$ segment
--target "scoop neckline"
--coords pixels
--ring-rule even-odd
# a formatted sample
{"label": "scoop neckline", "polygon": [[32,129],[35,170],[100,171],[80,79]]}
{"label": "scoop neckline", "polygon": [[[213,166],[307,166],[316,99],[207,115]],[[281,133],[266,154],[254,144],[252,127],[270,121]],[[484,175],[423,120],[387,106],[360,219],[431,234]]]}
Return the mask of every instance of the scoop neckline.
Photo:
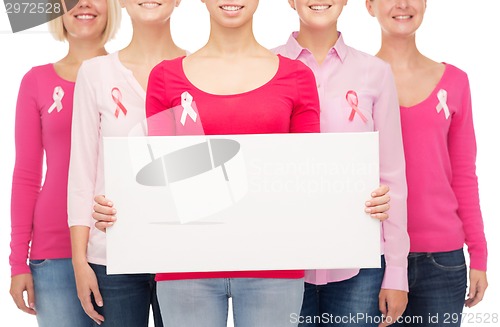
{"label": "scoop neckline", "polygon": [[179,58],[180,64],[180,68],[182,75],[182,77],[186,80],[190,87],[191,87],[197,91],[206,95],[216,97],[234,97],[247,95],[251,93],[256,92],[266,87],[274,82],[274,81],[279,75],[282,69],[284,57],[278,54],[277,56],[279,61],[278,62],[278,67],[276,71],[272,77],[268,81],[261,85],[253,89],[244,92],[232,94],[216,94],[207,92],[199,88],[191,82],[185,73],[184,66],[184,59],[188,56],[184,56]]}
{"label": "scoop neckline", "polygon": [[56,71],[55,66],[56,63],[50,63],[49,66],[50,66],[53,73],[59,79],[67,83],[74,84],[77,82],[75,81],[70,81],[64,78]]}
{"label": "scoop neckline", "polygon": [[421,106],[432,99],[435,94],[437,94],[437,93],[440,88],[440,87],[444,80],[445,76],[446,76],[450,65],[445,62],[440,62],[445,65],[445,68],[439,80],[433,89],[426,98],[419,102],[414,105],[408,106],[404,106],[400,105],[400,108],[407,109],[409,109]]}

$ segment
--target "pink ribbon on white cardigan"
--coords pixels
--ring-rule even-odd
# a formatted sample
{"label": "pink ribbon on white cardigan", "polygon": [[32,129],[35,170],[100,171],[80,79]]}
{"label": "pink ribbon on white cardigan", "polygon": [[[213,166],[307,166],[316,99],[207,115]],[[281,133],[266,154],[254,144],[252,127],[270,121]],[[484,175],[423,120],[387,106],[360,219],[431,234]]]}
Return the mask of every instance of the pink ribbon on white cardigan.
{"label": "pink ribbon on white cardigan", "polygon": [[55,108],[57,108],[58,113],[59,112],[63,109],[62,100],[64,96],[64,91],[61,86],[56,86],[54,89],[53,94],[53,98],[54,102],[48,110],[49,115]]}
{"label": "pink ribbon on white cardigan", "polygon": [[355,91],[351,90],[346,93],[346,99],[352,109],[349,117],[349,121],[353,121],[355,114],[358,113],[358,114],[365,124],[368,120],[367,119],[358,108],[358,103],[359,103],[357,94]]}
{"label": "pink ribbon on white cardigan", "polygon": [[436,107],[437,112],[439,113],[443,110],[445,114],[445,118],[448,119],[450,115],[450,111],[448,106],[447,103],[447,91],[443,89],[440,89],[437,94],[437,97],[439,101],[438,105]]}
{"label": "pink ribbon on white cardigan", "polygon": [[120,90],[116,87],[114,87],[111,92],[112,97],[113,101],[117,104],[117,106],[115,110],[115,117],[118,118],[120,110],[122,111],[125,116],[127,113],[127,111],[121,101],[122,99],[122,95]]}

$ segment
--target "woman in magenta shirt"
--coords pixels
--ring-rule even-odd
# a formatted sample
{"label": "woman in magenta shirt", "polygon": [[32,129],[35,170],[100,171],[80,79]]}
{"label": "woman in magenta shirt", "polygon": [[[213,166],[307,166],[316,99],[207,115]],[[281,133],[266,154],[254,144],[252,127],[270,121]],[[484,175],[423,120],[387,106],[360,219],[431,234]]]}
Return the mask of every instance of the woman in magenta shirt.
{"label": "woman in magenta shirt", "polygon": [[[84,60],[106,54],[104,45],[115,33],[121,18],[119,7],[114,1],[98,0],[82,0],[64,15],[49,22],[49,29],[57,40],[68,42],[69,47],[67,55],[57,63],[34,67],[23,77],[17,101],[15,134],[16,146],[16,157],[12,186],[12,230],[10,263],[12,279],[10,292],[18,308],[28,313],[36,315],[39,326],[92,326],[92,321],[83,311],[78,300],[71,258],[71,245],[66,210],[67,186],[73,104],[73,92],[78,69]],[[43,185],[42,181],[43,161],[45,153],[47,168]],[[23,298],[23,292],[27,293],[27,304]]]}
{"label": "woman in magenta shirt", "polygon": [[[454,314],[460,317],[464,304],[470,307],[476,305],[482,298],[487,287],[486,269],[487,249],[479,202],[477,178],[475,171],[476,146],[472,115],[470,87],[467,74],[453,65],[434,61],[421,54],[416,45],[415,35],[422,22],[426,7],[426,0],[387,1],[383,0],[367,0],[366,5],[370,14],[378,19],[382,33],[382,45],[377,56],[390,63],[395,77],[399,98],[406,163],[408,190],[408,231],[410,236],[409,273],[409,301],[405,316],[438,317],[437,321],[425,321],[417,326],[460,326],[460,319],[446,322],[446,318]],[[469,291],[466,299],[467,273],[463,249],[466,243],[470,257]]]}
{"label": "woman in magenta shirt", "polygon": [[[149,118],[167,109],[181,105],[181,95],[188,91],[196,105],[205,134],[243,134],[319,132],[319,104],[314,75],[303,63],[273,54],[257,43],[252,32],[253,16],[258,4],[257,0],[246,0],[231,5],[216,1],[205,2],[210,15],[211,32],[208,44],[190,56],[163,62],[154,68],[149,79],[145,113]],[[303,270],[282,271],[246,271],[157,274],[158,294],[165,326],[225,326],[227,322],[228,299],[232,297],[234,326],[297,326],[289,316],[300,311],[303,294]],[[149,125],[149,135],[161,134]],[[96,210],[102,212],[103,208],[97,205]],[[95,216],[101,220],[106,217]],[[213,82],[217,75],[217,83]]]}

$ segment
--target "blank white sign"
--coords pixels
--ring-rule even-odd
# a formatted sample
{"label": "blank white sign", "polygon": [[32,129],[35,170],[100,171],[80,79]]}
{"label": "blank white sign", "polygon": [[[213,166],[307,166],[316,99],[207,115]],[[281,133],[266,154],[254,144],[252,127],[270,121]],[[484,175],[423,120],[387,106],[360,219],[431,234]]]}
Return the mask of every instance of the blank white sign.
{"label": "blank white sign", "polygon": [[364,203],[379,183],[378,133],[319,133],[315,134],[289,134],[104,138],[104,152],[106,196],[116,204],[118,221],[107,232],[107,273],[182,272],[313,269],[371,267],[380,267],[380,224],[364,212]]}

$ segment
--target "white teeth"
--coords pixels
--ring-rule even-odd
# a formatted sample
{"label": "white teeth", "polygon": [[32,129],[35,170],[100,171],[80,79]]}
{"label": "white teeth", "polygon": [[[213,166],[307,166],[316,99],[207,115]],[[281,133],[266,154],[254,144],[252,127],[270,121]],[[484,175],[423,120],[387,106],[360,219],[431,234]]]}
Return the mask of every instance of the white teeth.
{"label": "white teeth", "polygon": [[400,16],[396,16],[393,18],[400,20],[409,19],[412,17],[409,15],[401,15]]}
{"label": "white teeth", "polygon": [[77,15],[76,17],[77,19],[88,20],[95,18],[95,16],[91,15]]}
{"label": "white teeth", "polygon": [[314,5],[309,7],[312,8],[310,9],[317,11],[326,10],[330,8],[330,5]]}
{"label": "white teeth", "polygon": [[144,2],[146,3],[141,3],[140,5],[147,8],[154,8],[158,6],[159,6],[159,4],[155,2]]}
{"label": "white teeth", "polygon": [[239,10],[243,8],[242,6],[221,6],[222,9],[228,11],[235,11]]}

